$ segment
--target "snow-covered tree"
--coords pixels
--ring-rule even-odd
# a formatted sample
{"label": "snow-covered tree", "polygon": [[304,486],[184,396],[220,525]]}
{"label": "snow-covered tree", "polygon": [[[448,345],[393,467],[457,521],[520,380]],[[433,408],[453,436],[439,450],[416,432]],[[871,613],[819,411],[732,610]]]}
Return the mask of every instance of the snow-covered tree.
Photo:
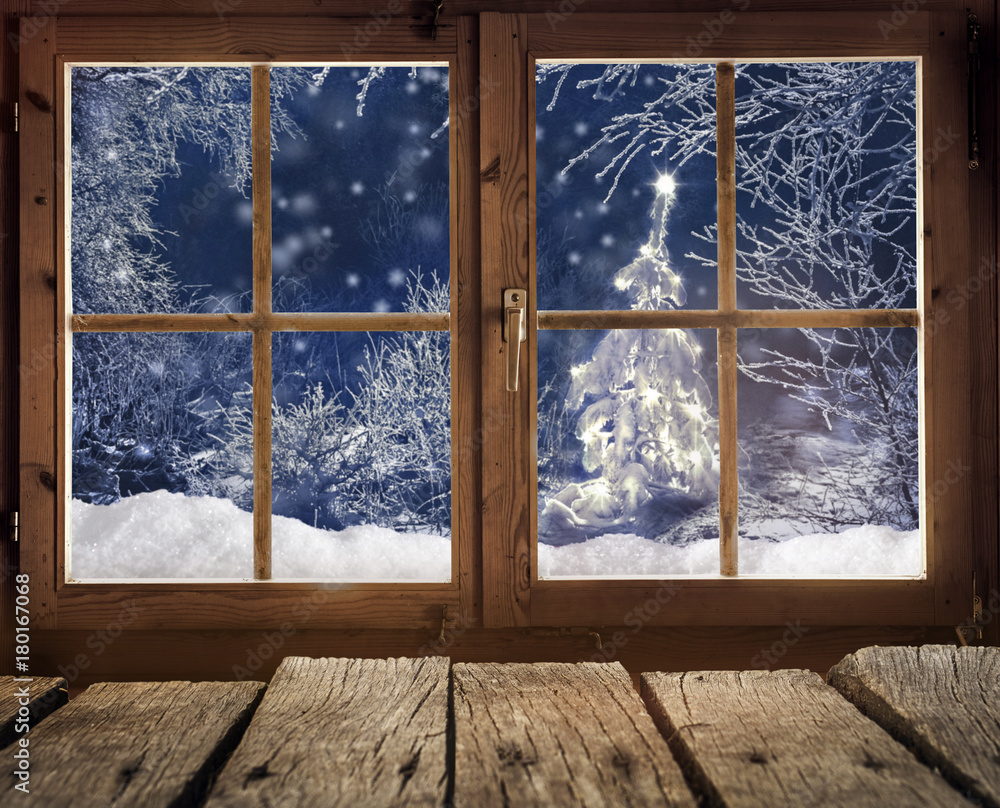
{"label": "snow-covered tree", "polygon": [[[908,308],[916,305],[916,86],[913,62],[823,62],[787,65],[737,65],[737,273],[741,306],[769,308]],[[802,329],[806,349],[797,352],[764,334],[756,351],[740,357],[740,371],[750,380],[780,387],[814,411],[832,433],[846,425],[864,451],[864,461],[851,461],[858,475],[849,475],[817,455],[813,467],[795,469],[826,489],[809,508],[813,528],[833,529],[875,518],[903,529],[915,526],[917,517],[917,342],[889,329]],[[643,155],[681,167],[698,155],[714,155],[716,133],[713,65],[677,65],[664,77],[662,66],[608,65],[598,77],[571,82],[572,65],[539,65],[537,82],[553,86],[548,110],[571,88],[615,104],[599,136],[563,169],[576,172],[599,157],[604,162],[593,167],[598,178],[610,177],[606,200],[612,197]],[[663,85],[661,95],[628,112],[617,111],[646,70]],[[707,247],[688,256],[714,269],[715,227],[701,234]],[[879,488],[870,507],[856,507],[867,486],[872,489]],[[759,490],[745,492],[752,501]]]}
{"label": "snow-covered tree", "polygon": [[[364,511],[369,523],[384,524],[398,530],[433,528],[440,536],[450,533],[451,497],[451,456],[450,340],[447,332],[409,331],[380,337],[366,353],[355,404],[356,415],[366,425],[365,438],[371,460],[354,483],[358,507]],[[448,286],[435,280],[427,285],[418,270],[409,277],[405,307],[407,311],[446,311],[449,307]]]}
{"label": "snow-covered tree", "polygon": [[[135,66],[131,67],[76,67],[72,75],[72,254],[74,310],[78,313],[172,312],[189,306],[190,290],[183,290],[162,254],[164,231],[156,216],[156,196],[164,180],[181,176],[182,165],[177,152],[183,143],[201,147],[218,166],[218,172],[232,187],[245,191],[251,172],[250,69],[182,66]],[[273,90],[277,98],[302,85],[305,79],[295,74],[278,73]],[[276,133],[295,126],[277,106],[273,127]]]}
{"label": "snow-covered tree", "polygon": [[[583,483],[572,483],[547,501],[538,528],[543,538],[558,539],[561,535],[624,529],[640,531],[665,528],[664,516],[676,512],[679,500],[699,501],[712,496],[718,484],[716,465],[717,423],[711,414],[712,396],[700,372],[702,347],[692,335],[681,329],[611,331],[595,347],[591,360],[572,368],[568,406],[581,411],[575,433],[583,445],[583,468],[597,476]],[[665,241],[669,214],[677,190],[668,174],[659,179],[649,238],[633,261],[615,273],[613,284],[633,297],[632,310],[659,310],[684,306],[685,294],[680,276],[671,266]]]}
{"label": "snow-covered tree", "polygon": [[[250,176],[250,74],[248,69],[137,65],[126,67],[74,67],[72,74],[72,160],[71,263],[74,313],[128,313],[200,310],[203,296],[197,288],[184,288],[163,252],[167,233],[157,217],[157,198],[164,182],[182,175],[181,147],[191,143],[209,154],[221,179],[243,192]],[[73,417],[74,496],[106,503],[150,487],[186,491],[188,458],[214,448],[212,413],[237,401],[250,366],[250,341],[205,334],[95,334],[75,335]],[[278,80],[276,90],[288,92],[303,82],[294,77]],[[288,131],[293,124],[279,113],[275,131]]]}

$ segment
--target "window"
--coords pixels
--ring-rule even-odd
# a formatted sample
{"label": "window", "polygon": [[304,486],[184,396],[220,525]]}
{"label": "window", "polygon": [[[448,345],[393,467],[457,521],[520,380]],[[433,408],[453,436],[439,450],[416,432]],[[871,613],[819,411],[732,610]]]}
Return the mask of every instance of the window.
{"label": "window", "polygon": [[[968,478],[935,485],[969,448],[966,431],[946,414],[971,407],[961,376],[962,327],[936,328],[940,291],[961,286],[969,271],[962,149],[929,150],[934,133],[965,118],[953,87],[961,85],[922,13],[889,33],[870,14],[762,16],[732,11],[705,43],[701,21],[681,15],[480,15],[427,34],[392,20],[360,54],[329,45],[353,40],[351,20],[242,20],[224,29],[214,20],[60,20],[54,36],[22,47],[22,307],[25,359],[46,353],[47,333],[58,333],[54,364],[23,380],[22,566],[32,573],[39,626],[69,628],[100,624],[126,596],[138,600],[146,626],[229,627],[275,623],[308,598],[319,626],[437,627],[443,615],[481,615],[485,626],[618,624],[637,599],[671,593],[657,623],[775,623],[793,617],[828,623],[956,624],[965,614]],[[507,290],[525,290],[525,345],[505,337]],[[801,535],[829,534],[808,540],[832,561],[800,557]],[[519,362],[517,391],[506,385],[513,352]]]}
{"label": "window", "polygon": [[[969,406],[948,358],[962,355],[960,330],[940,329],[940,289],[963,283],[968,223],[946,212],[965,192],[965,154],[931,146],[948,121],[963,122],[965,111],[948,91],[943,49],[924,16],[889,32],[873,15],[720,13],[711,20],[651,15],[489,16],[482,21],[484,79],[505,83],[484,105],[484,117],[499,122],[484,139],[484,301],[501,300],[504,287],[528,289],[526,397],[507,399],[484,383],[484,413],[499,413],[484,450],[484,614],[488,625],[619,625],[637,603],[654,602],[655,622],[670,624],[769,624],[781,615],[824,623],[944,621],[971,583],[961,568],[962,481],[946,469],[969,445],[949,414]],[[821,98],[809,105],[794,97],[814,79],[834,94],[869,82],[897,88],[880,96],[886,114],[864,129],[872,155],[849,149],[854,164],[826,174],[823,193],[801,194],[797,165],[812,144],[797,144],[795,111],[809,109],[817,132],[845,131]],[[831,281],[833,256],[819,219],[840,227],[836,205],[853,201],[836,189],[851,186],[865,202],[894,186],[900,187],[878,222],[885,235],[857,232],[858,259],[876,270],[864,289]],[[823,553],[837,555],[850,540],[863,556],[855,566],[760,552],[778,532],[842,531],[852,521],[896,526],[889,548],[878,549],[872,532],[822,538]],[[880,420],[910,460],[892,458],[850,418],[865,390],[845,386],[879,372],[897,396]],[[802,427],[805,414],[849,435],[838,462],[805,466],[788,465],[792,430],[802,433],[801,450],[823,432]],[[499,316],[484,333],[484,379],[503,377]],[[880,491],[862,500],[857,487],[878,446],[884,460]],[[796,411],[774,406],[781,384],[799,385],[798,398],[818,397]],[[649,497],[650,470],[659,466],[657,485],[673,476],[672,492]],[[850,104],[850,114],[871,116],[880,100],[863,91],[869,103]],[[786,433],[781,443],[753,438],[754,426]],[[842,489],[833,511],[823,499],[836,476]],[[579,227],[570,219],[586,205],[602,207]],[[688,410],[678,423],[661,406],[668,395],[671,407]],[[806,504],[771,496],[783,486]],[[694,242],[672,237],[680,230],[703,236]],[[935,31],[963,20],[934,18]],[[803,279],[822,272],[828,277],[819,287]],[[674,531],[677,543],[650,542]],[[940,183],[946,174],[957,183],[950,192]],[[623,255],[613,250],[632,229]],[[560,118],[559,104],[579,105]]]}
{"label": "window", "polygon": [[413,66],[67,66],[71,113],[70,278],[72,306],[71,489],[68,579],[451,580],[451,515],[448,68],[447,63]]}
{"label": "window", "polygon": [[704,575],[919,576],[923,572],[919,525],[918,310],[917,61],[814,61],[785,64],[536,64],[535,185],[544,184],[536,218],[536,296],[538,315],[539,575],[547,578]]}

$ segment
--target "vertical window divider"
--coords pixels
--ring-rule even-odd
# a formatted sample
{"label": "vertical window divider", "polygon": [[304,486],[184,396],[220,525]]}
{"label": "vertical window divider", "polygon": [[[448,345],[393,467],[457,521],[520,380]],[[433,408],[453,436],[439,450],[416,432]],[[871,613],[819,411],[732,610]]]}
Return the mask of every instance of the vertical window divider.
{"label": "vertical window divider", "polygon": [[720,573],[725,576],[735,576],[738,572],[738,541],[737,398],[736,283],[735,272],[736,211],[735,196],[735,69],[733,63],[719,62],[716,74],[716,111],[718,226],[718,304],[725,323],[718,329],[718,377],[720,476],[719,502],[720,510]]}
{"label": "vertical window divider", "polygon": [[252,356],[254,438],[253,468],[254,580],[271,579],[271,407],[272,390],[271,289],[271,183],[270,68],[267,64],[252,66],[251,122],[252,130],[253,281]]}

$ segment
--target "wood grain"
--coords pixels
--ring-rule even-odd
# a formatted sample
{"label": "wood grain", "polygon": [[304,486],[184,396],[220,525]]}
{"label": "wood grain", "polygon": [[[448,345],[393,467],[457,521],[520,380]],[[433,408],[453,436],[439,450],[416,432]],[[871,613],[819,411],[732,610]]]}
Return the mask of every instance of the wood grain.
{"label": "wood grain", "polygon": [[738,572],[738,472],[737,376],[738,372],[737,341],[737,330],[730,326],[724,326],[717,331],[719,432],[719,522],[720,536],[719,547],[720,575],[725,576],[736,576]]}
{"label": "wood grain", "polygon": [[829,579],[776,581],[763,578],[712,579],[561,581],[543,580],[535,585],[532,595],[532,621],[539,626],[567,625],[580,626],[625,623],[624,618],[641,609],[644,625],[737,625],[752,626],[779,625],[788,620],[800,620],[807,625],[872,625],[874,614],[885,623],[898,626],[932,624],[935,608],[933,586],[924,581],[893,581]]}
{"label": "wood grain", "polygon": [[478,19],[462,16],[458,21],[458,55],[452,75],[450,133],[452,147],[451,180],[453,206],[452,309],[456,326],[452,332],[453,386],[452,410],[453,416],[453,536],[458,548],[458,577],[460,588],[460,614],[465,625],[482,623],[482,494],[481,343],[481,292],[480,271],[481,237],[479,159],[480,136],[479,111],[483,94],[489,90],[480,83]]}
{"label": "wood grain", "polygon": [[[10,125],[0,125],[0,207],[0,459],[0,525],[7,522],[12,511],[18,510],[18,408],[20,371],[18,303],[19,298],[18,251],[18,205],[19,201],[18,136]],[[11,115],[18,98],[18,54],[14,48],[4,46],[0,51],[0,114]],[[0,614],[14,614],[14,576],[18,563],[18,546],[11,541],[0,541]],[[8,43],[19,34],[19,18],[28,8],[28,0],[0,0],[0,42]],[[13,671],[14,624],[12,620],[2,620],[0,624],[0,671]]]}
{"label": "wood grain", "polygon": [[68,697],[68,688],[66,680],[61,678],[36,677],[28,681],[18,681],[12,676],[1,676],[0,681],[0,748],[5,748],[23,733],[16,730],[15,725],[23,722],[17,720],[23,695],[26,691],[28,702],[24,707],[28,709],[29,724],[32,728],[53,711],[66,704]]}
{"label": "wood grain", "polygon": [[889,29],[878,23],[886,20],[887,13],[822,13],[790,10],[781,14],[760,13],[754,3],[754,11],[737,11],[730,7],[726,20],[716,14],[713,36],[703,37],[714,16],[704,12],[668,15],[638,14],[568,14],[556,23],[547,14],[527,15],[532,54],[538,58],[613,60],[641,59],[692,58],[689,51],[693,39],[696,44],[695,58],[777,61],[799,57],[862,57],[911,56],[927,52],[926,26],[929,15],[921,10],[907,17],[907,24]]}
{"label": "wood grain", "polygon": [[[1000,414],[998,391],[998,308],[1000,304],[996,271],[989,271],[992,261],[1000,252],[997,236],[997,173],[1000,168],[997,117],[998,80],[996,50],[996,3],[991,0],[977,0],[966,5],[976,14],[982,28],[980,67],[980,98],[978,106],[978,128],[982,144],[991,144],[992,154],[978,172],[970,172],[968,206],[972,243],[972,255],[981,283],[980,291],[970,302],[970,364],[974,370],[970,380],[972,408],[972,476],[983,483],[972,488],[971,535],[981,538],[974,549],[978,594],[986,599],[991,591],[1000,591],[1000,496],[996,494],[1000,448],[997,425]],[[995,619],[985,628],[983,640],[987,645],[1000,645],[1000,620]]]}
{"label": "wood grain", "polygon": [[641,676],[643,699],[696,791],[713,807],[734,806],[746,808],[851,806],[855,808],[916,808],[929,805],[956,806],[968,804],[941,778],[915,760],[906,749],[847,703],[815,673],[793,670],[777,671],[646,673]]}
{"label": "wood grain", "polygon": [[[230,683],[98,683],[30,731],[31,764],[30,799],[46,807],[101,808],[111,805],[173,806],[198,804],[215,770],[239,739],[264,691],[264,684],[253,682]],[[7,770],[1,776],[3,793],[8,795],[17,779]]]}
{"label": "wood grain", "polygon": [[[969,473],[956,474],[954,468],[969,468],[972,461],[972,416],[969,306],[964,303],[972,292],[971,279],[980,269],[970,252],[969,211],[961,201],[969,198],[969,175],[965,134],[967,54],[965,6],[956,5],[952,10],[933,14],[930,64],[923,69],[923,250],[924,264],[922,296],[917,302],[923,310],[922,397],[921,525],[927,527],[928,573],[936,587],[936,623],[958,625],[972,612],[972,580],[977,561],[971,520],[973,479]],[[951,148],[941,148],[939,137],[949,126],[963,137]],[[995,485],[986,481],[974,481],[978,484]]]}
{"label": "wood grain", "polygon": [[299,313],[231,314],[142,314],[74,315],[71,320],[73,332],[104,332],[245,331],[262,328],[279,331],[447,331],[450,325],[449,313]]}
{"label": "wood grain", "polygon": [[[502,346],[502,308],[504,288],[528,288],[528,187],[526,73],[526,28],[523,16],[490,12],[480,17],[480,70],[482,86],[490,88],[481,103],[480,150],[482,269],[482,386],[483,450],[483,617],[485,626],[494,627],[528,624],[530,609],[530,542],[528,493],[530,469],[527,369],[522,362],[518,393],[506,392]],[[530,342],[522,347],[530,357],[532,349]]]}
{"label": "wood grain", "polygon": [[20,151],[20,347],[21,351],[20,398],[20,504],[21,519],[20,570],[30,575],[32,626],[38,628],[54,628],[56,613],[56,538],[59,534],[55,520],[55,501],[57,485],[56,440],[56,358],[63,349],[57,339],[56,316],[55,209],[55,142],[54,25],[41,34],[30,36],[30,21],[22,19],[19,80],[20,142],[33,145]]}
{"label": "wood grain", "polygon": [[621,311],[538,311],[538,328],[550,329],[688,328],[717,328],[727,326],[738,328],[821,328],[844,327],[916,327],[919,323],[919,312],[914,310],[762,310],[743,309],[728,311],[705,310]]}
{"label": "wood grain", "polygon": [[[731,315],[737,310],[736,283],[736,149],[735,66],[729,62],[720,62],[716,67],[716,127],[718,243],[717,248],[718,306],[721,313]],[[721,576],[734,576],[738,574],[737,373],[737,332],[733,324],[720,327],[717,334],[719,459],[720,470],[719,493],[719,520],[720,530],[719,555]]]}
{"label": "wood grain", "polygon": [[354,629],[380,627],[440,629],[443,606],[448,606],[450,615],[458,615],[458,591],[454,585],[429,585],[395,584],[388,590],[385,584],[349,585],[307,583],[295,584],[246,581],[220,584],[159,583],[143,585],[129,584],[73,584],[61,588],[59,603],[67,609],[60,619],[60,627],[66,629],[103,627],[119,618],[123,601],[132,603],[137,614],[129,629],[207,628],[230,629],[248,628],[260,630],[278,627],[286,623],[306,622],[312,628]]}
{"label": "wood grain", "polygon": [[696,805],[670,753],[635,693],[630,678],[620,664],[459,664],[453,668],[455,740],[455,808],[477,808],[490,805],[531,806],[692,806]]}
{"label": "wood grain", "polygon": [[[196,18],[133,16],[117,17],[59,18],[60,51],[70,60],[103,59],[179,59],[223,62],[269,60],[313,60],[324,62],[338,59],[373,64],[417,59],[423,62],[445,62],[455,50],[455,26],[441,26],[434,41],[428,36],[426,27],[413,25],[410,20],[396,16],[381,25],[372,26],[373,20],[366,10],[359,18],[316,17],[309,20],[271,18],[264,22],[212,13],[210,17]],[[223,4],[237,4],[242,0],[211,0]],[[210,3],[205,10],[213,11]]]}
{"label": "wood grain", "polygon": [[289,656],[279,668],[242,742],[217,780],[206,804],[210,808],[286,805],[293,806],[424,806],[437,808],[444,800],[446,788],[446,736],[448,704],[448,661],[441,659],[308,659]]}
{"label": "wood grain", "polygon": [[[199,16],[225,19],[258,16],[294,16],[314,18],[345,16],[365,17],[373,8],[372,0],[338,0],[334,5],[315,0],[285,0],[279,5],[270,0],[60,0],[59,14],[63,16],[99,16],[158,15]],[[695,12],[700,15],[733,8],[732,0],[595,0],[587,0],[585,10],[593,12]],[[891,11],[891,4],[883,0],[754,0],[753,9],[764,12],[793,11],[808,8],[817,11]],[[442,18],[447,25],[453,17],[497,10],[497,0],[452,0],[442,10]],[[401,0],[398,6],[400,15],[426,32],[432,15],[425,0]],[[518,12],[555,12],[551,0],[504,0],[505,9]],[[953,0],[928,0],[919,7],[927,10],[954,6]],[[35,0],[30,5],[36,13],[51,14],[49,0]],[[390,8],[390,0],[386,0],[374,8]],[[564,14],[560,13],[555,19],[559,23]],[[29,0],[22,0],[27,8]]]}
{"label": "wood grain", "polygon": [[930,765],[938,768],[947,779],[960,788],[968,790],[991,808],[1000,808],[1000,649],[984,647],[922,646],[924,647],[865,648],[849,655],[829,671],[828,681],[863,712],[916,752]]}
{"label": "wood grain", "polygon": [[[253,312],[258,322],[266,320],[272,312],[271,170],[270,67],[266,65],[255,65],[252,69],[252,120],[253,290]],[[272,415],[272,334],[265,328],[256,328],[253,333],[252,360],[253,392],[253,523],[254,579],[267,581],[271,576],[271,526],[272,484],[271,473]]]}
{"label": "wood grain", "polygon": [[[334,647],[340,655],[362,658],[433,655],[450,657],[453,662],[539,662],[618,661],[632,674],[637,688],[640,671],[668,670],[742,669],[762,665],[787,628],[762,626],[669,626],[639,625],[650,614],[642,600],[617,616],[616,622],[627,619],[629,624],[599,628],[603,648],[597,650],[594,638],[586,634],[558,636],[547,633],[535,636],[528,628],[487,629],[458,622],[450,625],[441,637],[440,624],[412,629],[315,629],[308,613],[296,612],[276,637],[274,630],[248,629],[235,630],[137,629],[130,627],[99,657],[92,655],[86,669],[75,671],[75,656],[90,650],[87,643],[93,632],[86,630],[47,631],[38,633],[31,650],[34,670],[58,675],[61,665],[72,678],[71,697],[95,682],[181,679],[204,680],[234,679],[246,669],[254,679],[268,681],[285,656],[321,657]],[[953,627],[829,626],[801,623],[808,630],[795,645],[788,646],[778,665],[824,672],[857,648],[873,645],[943,643],[955,638]]]}

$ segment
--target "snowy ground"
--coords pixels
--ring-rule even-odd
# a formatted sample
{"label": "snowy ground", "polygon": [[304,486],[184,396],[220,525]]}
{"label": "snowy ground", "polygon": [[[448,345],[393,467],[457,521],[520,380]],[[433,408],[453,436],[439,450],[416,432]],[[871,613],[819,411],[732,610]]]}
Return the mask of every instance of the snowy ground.
{"label": "snowy ground", "polygon": [[[739,572],[744,575],[764,575],[778,577],[855,576],[917,576],[921,574],[919,531],[899,532],[887,527],[865,526],[835,534],[825,533],[798,537],[778,542],[739,540]],[[684,546],[671,545],[627,534],[611,534],[560,547],[539,545],[539,577],[554,578],[599,576],[604,577],[717,575],[719,571],[719,545],[717,540],[702,541]]]}
{"label": "snowy ground", "polygon": [[[113,505],[91,505],[75,499],[72,504],[72,577],[77,580],[124,578],[252,578],[252,517],[226,500],[158,491],[131,496]],[[443,537],[394,531],[372,526],[353,527],[337,532],[316,529],[296,520],[275,516],[273,520],[273,577],[290,578],[384,581],[445,581],[450,579],[451,542]],[[898,532],[886,527],[861,527],[840,533],[805,536],[778,542],[741,540],[739,547],[741,574],[783,577],[846,576],[915,576],[920,574],[920,531]],[[606,535],[562,547],[539,545],[539,573],[541,577],[715,575],[718,571],[718,541],[700,541],[682,548],[626,534]]]}
{"label": "snowy ground", "polygon": [[[240,510],[230,500],[157,491],[130,496],[113,505],[95,505],[72,500],[71,571],[73,579],[146,578],[253,578],[252,515]],[[276,516],[272,518],[272,577],[382,581],[449,581],[451,576],[451,544],[449,538],[415,533],[401,533],[374,526],[356,526],[337,532],[314,528],[297,520]]]}

